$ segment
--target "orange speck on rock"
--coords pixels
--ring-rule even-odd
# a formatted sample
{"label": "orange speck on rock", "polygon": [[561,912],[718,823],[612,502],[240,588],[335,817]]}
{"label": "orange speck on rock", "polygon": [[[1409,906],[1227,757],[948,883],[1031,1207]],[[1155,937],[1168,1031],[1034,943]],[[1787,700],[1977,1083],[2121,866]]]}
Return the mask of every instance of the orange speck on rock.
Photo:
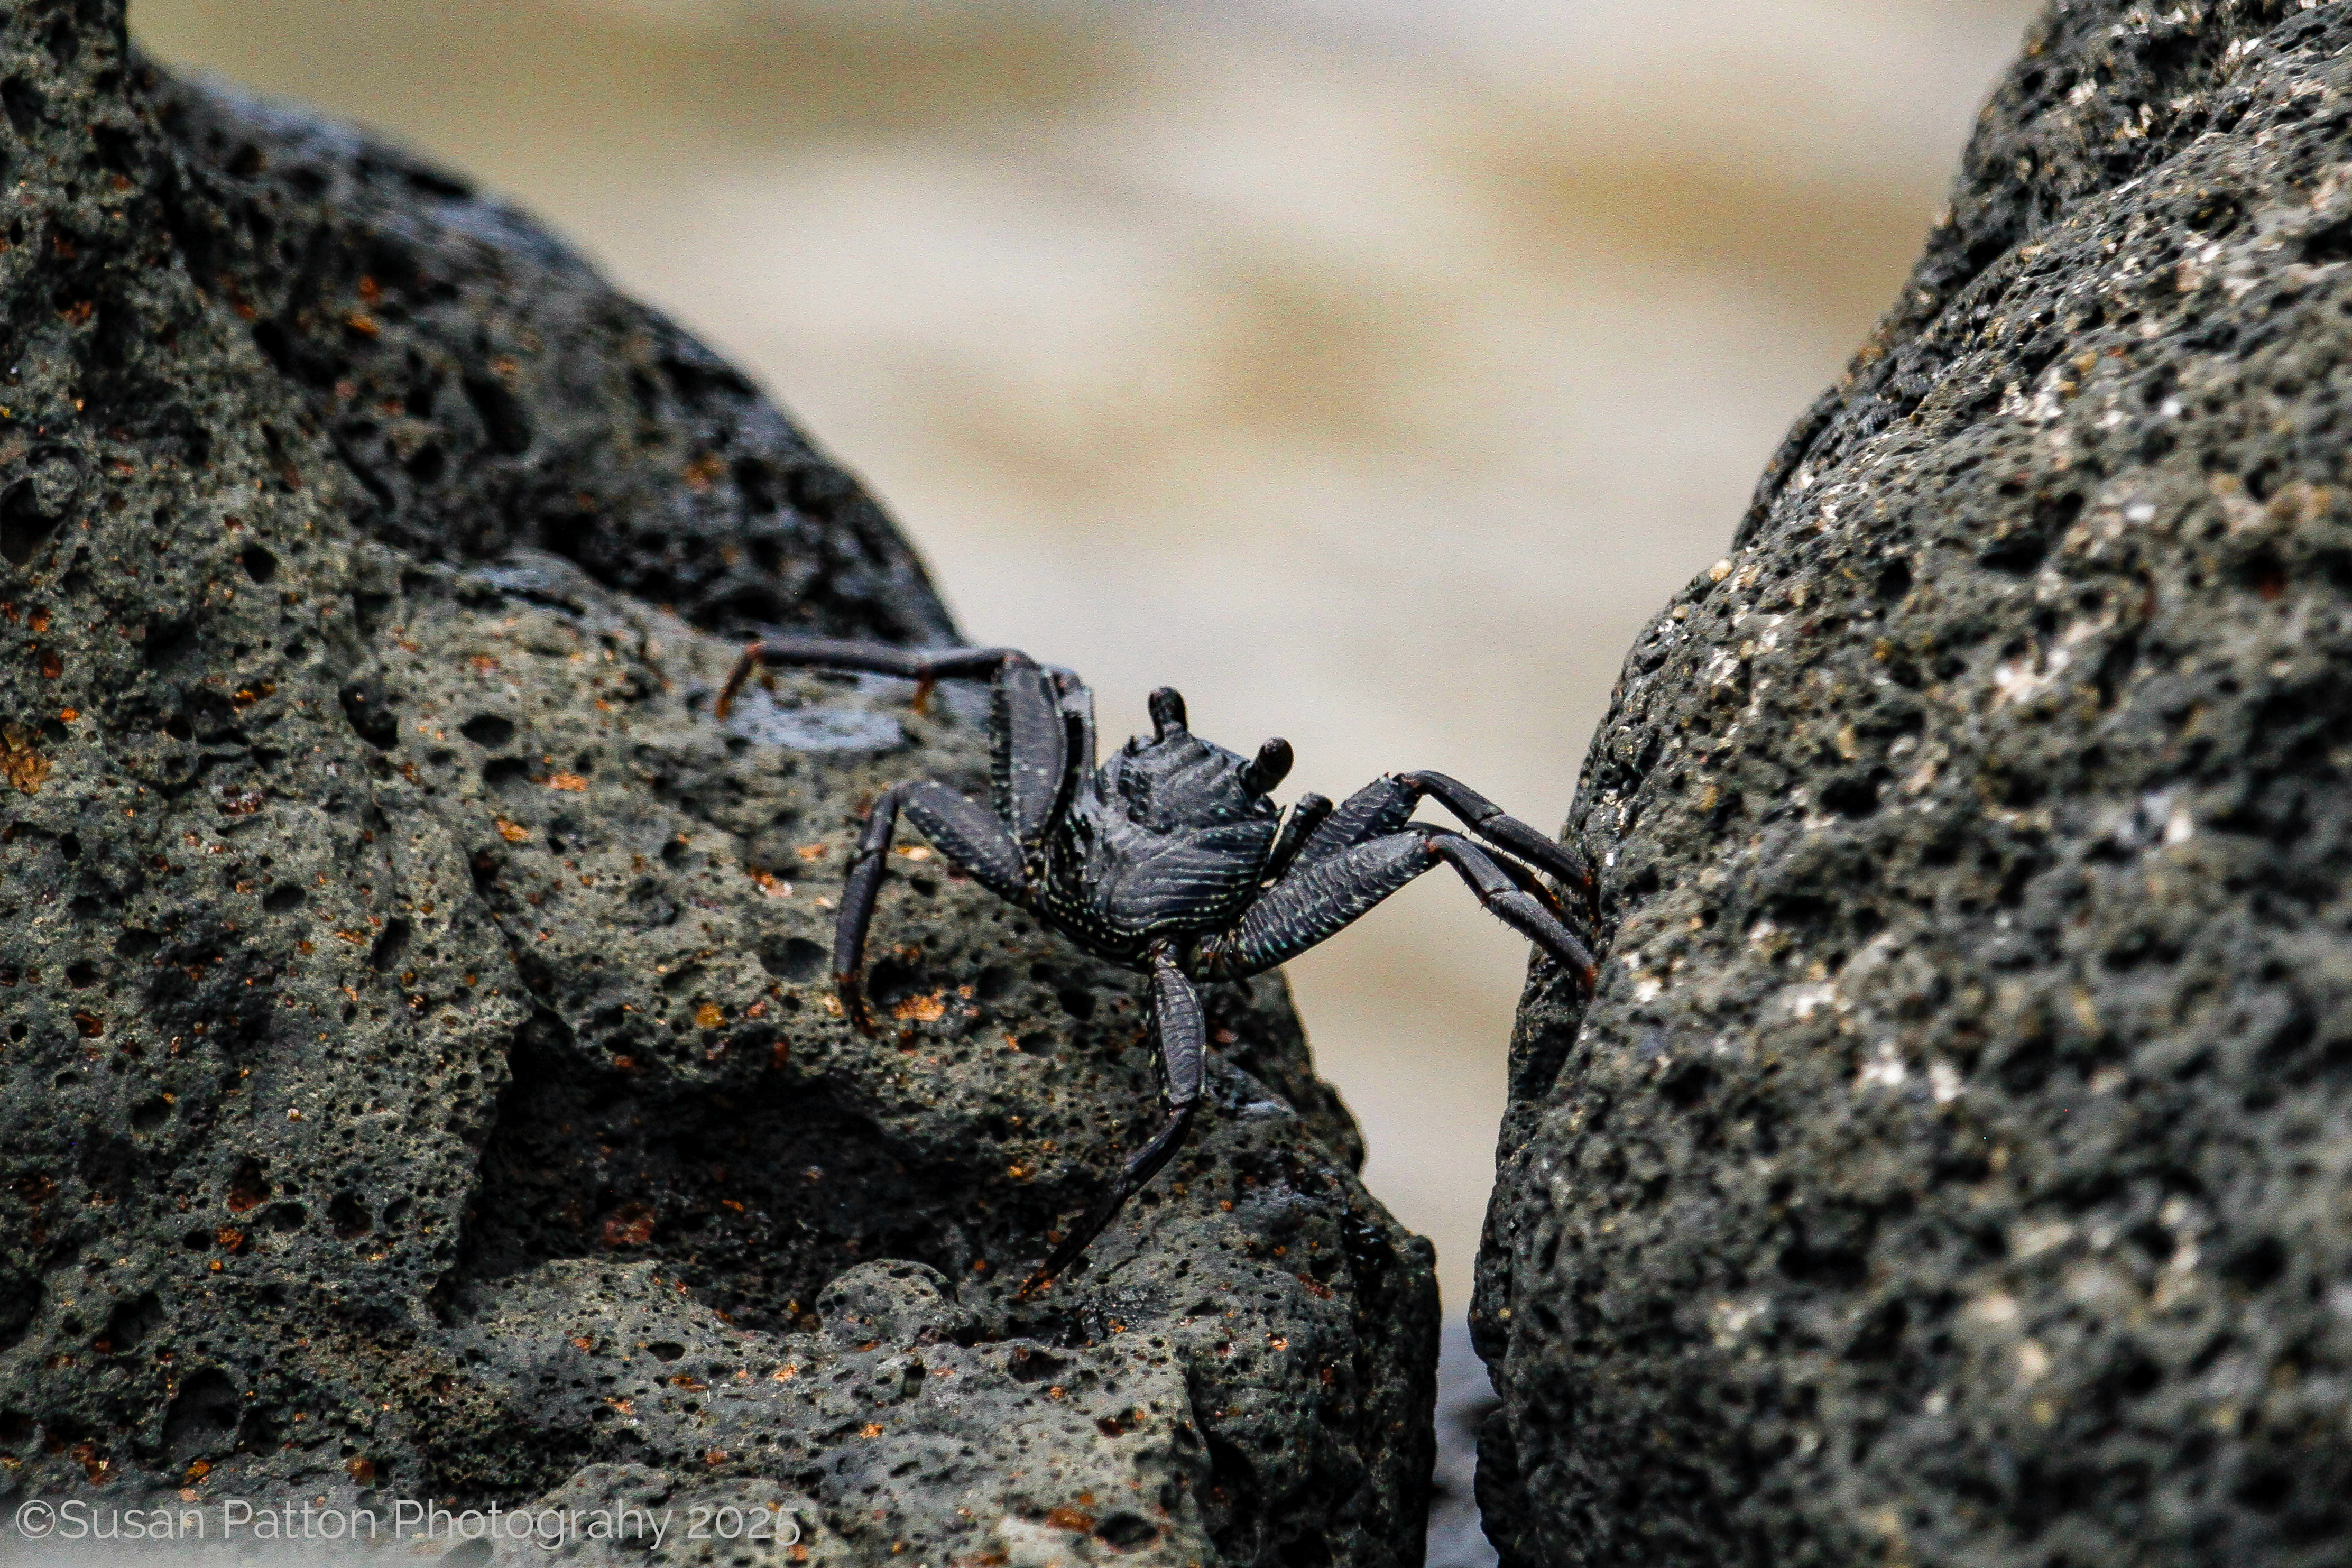
{"label": "orange speck on rock", "polygon": [[796,847],[795,854],[805,862],[812,862],[824,858],[829,851],[830,846],[824,843],[817,843]]}
{"label": "orange speck on rock", "polygon": [[63,664],[61,657],[56,650],[44,648],[39,654],[38,668],[43,678],[52,679],[59,679],[63,672]]}
{"label": "orange speck on rock", "polygon": [[884,1428],[882,1424],[869,1422],[861,1430],[861,1436],[867,1438],[877,1437],[883,1434]]}
{"label": "orange speck on rock", "polygon": [[1051,1510],[1046,1516],[1046,1522],[1055,1527],[1079,1532],[1089,1531],[1094,1528],[1095,1521],[1090,1515],[1073,1508],[1064,1507]]}
{"label": "orange speck on rock", "polygon": [[355,1456],[348,1460],[345,1467],[348,1473],[356,1482],[366,1483],[373,1480],[375,1474],[375,1467],[373,1459]]}
{"label": "orange speck on rock", "polygon": [[526,841],[530,837],[530,830],[520,825],[503,817],[498,817],[496,821],[497,829],[502,838],[509,842],[518,843]]}
{"label": "orange speck on rock", "polygon": [[0,774],[22,793],[29,795],[37,793],[51,772],[51,762],[33,746],[36,732],[20,724],[9,723],[0,729]]}
{"label": "orange speck on rock", "polygon": [[584,792],[589,787],[587,779],[577,773],[563,772],[551,774],[547,780],[548,787],[560,791]]}
{"label": "orange speck on rock", "polygon": [[697,1008],[694,1016],[697,1026],[706,1029],[713,1029],[721,1026],[725,1021],[725,1013],[714,1003],[706,1001]]}
{"label": "orange speck on rock", "polygon": [[944,991],[934,991],[904,999],[893,1008],[893,1016],[900,1021],[934,1022],[944,1016],[946,1009]]}
{"label": "orange speck on rock", "polygon": [[650,1240],[655,1231],[656,1215],[652,1206],[637,1200],[621,1205],[605,1217],[601,1229],[603,1244],[608,1248],[641,1245]]}

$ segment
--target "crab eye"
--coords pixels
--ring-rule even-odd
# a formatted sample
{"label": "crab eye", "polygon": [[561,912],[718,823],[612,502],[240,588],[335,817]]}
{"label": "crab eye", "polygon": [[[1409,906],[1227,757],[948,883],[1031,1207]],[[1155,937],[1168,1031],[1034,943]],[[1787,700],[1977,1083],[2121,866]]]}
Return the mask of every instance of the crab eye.
{"label": "crab eye", "polygon": [[1155,727],[1155,739],[1164,739],[1169,731],[1186,729],[1187,714],[1184,701],[1181,694],[1171,687],[1162,687],[1152,692],[1148,700],[1148,710]]}
{"label": "crab eye", "polygon": [[1291,745],[1285,739],[1274,738],[1263,742],[1255,759],[1244,767],[1240,780],[1243,787],[1250,794],[1263,795],[1277,786],[1290,771],[1294,758]]}

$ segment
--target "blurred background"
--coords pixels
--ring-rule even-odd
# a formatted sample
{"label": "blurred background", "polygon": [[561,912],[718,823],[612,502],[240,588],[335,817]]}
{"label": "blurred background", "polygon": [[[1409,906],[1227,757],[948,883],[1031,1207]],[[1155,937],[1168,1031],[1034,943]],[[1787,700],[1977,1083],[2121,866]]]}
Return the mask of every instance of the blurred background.
{"label": "blurred background", "polygon": [[[1385,770],[1438,767],[1549,829],[1560,824],[1625,647],[1671,591],[1720,556],[1769,451],[1891,300],[1931,222],[1977,110],[2035,7],[2021,0],[134,0],[132,26],[156,54],[360,121],[478,176],[569,236],[610,274],[743,366],[877,489],[929,561],[969,635],[1079,668],[1099,693],[1107,737],[1143,727],[1144,693],[1174,683],[1202,731],[1242,751],[1277,732],[1298,749],[1291,787],[1341,795]],[[1290,969],[1320,1064],[1367,1126],[1370,1184],[1406,1224],[1437,1240],[1448,1313],[1465,1308],[1527,946],[1438,873]]]}

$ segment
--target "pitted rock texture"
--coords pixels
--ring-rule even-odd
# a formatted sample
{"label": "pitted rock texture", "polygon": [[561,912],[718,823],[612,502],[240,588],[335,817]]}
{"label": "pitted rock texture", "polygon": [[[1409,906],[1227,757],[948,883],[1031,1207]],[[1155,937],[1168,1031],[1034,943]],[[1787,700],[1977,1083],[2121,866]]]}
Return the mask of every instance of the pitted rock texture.
{"label": "pitted rock texture", "polygon": [[[887,1027],[873,1039],[845,1026],[824,981],[834,898],[859,810],[886,782],[922,773],[982,786],[984,697],[814,672],[757,687],[723,726],[711,701],[746,628],[769,621],[919,641],[953,636],[915,560],[871,505],[733,374],[503,209],[351,134],[165,79],[128,54],[119,9],[49,3],[0,12],[0,94],[16,205],[0,219],[0,1492],[517,1501],[614,1498],[789,1511],[803,1561],[1405,1562],[1416,1553],[1430,1465],[1435,1298],[1429,1255],[1361,1190],[1356,1131],[1313,1068],[1278,977],[1213,994],[1212,1110],[1192,1146],[1041,1302],[1012,1300],[1021,1270],[1158,1118],[1140,979],[1087,960],[908,843],[881,903],[872,977]],[[737,1560],[709,1536],[663,1543],[666,1561]]]}
{"label": "pitted rock texture", "polygon": [[783,623],[919,645],[956,640],[919,562],[854,479],[816,450],[740,373],[656,313],[614,292],[562,243],[458,176],[299,111],[133,67],[145,81],[145,110],[178,154],[158,178],[180,263],[195,287],[233,311],[347,474],[337,499],[357,527],[417,558],[484,557],[518,544],[564,554],[610,585],[673,608],[706,628],[739,633]]}
{"label": "pitted rock texture", "polygon": [[1582,1012],[1541,972],[1524,1009],[1475,1325],[1505,1400],[1481,1450],[1487,1524],[1509,1563],[2313,1564],[2352,1555],[2352,5],[2073,4],[2049,12],[1985,116],[1953,212],[1882,334],[1783,452],[1730,556],[1681,594],[1638,643],[1588,763],[1572,824],[1604,871],[1611,943],[1597,996]]}

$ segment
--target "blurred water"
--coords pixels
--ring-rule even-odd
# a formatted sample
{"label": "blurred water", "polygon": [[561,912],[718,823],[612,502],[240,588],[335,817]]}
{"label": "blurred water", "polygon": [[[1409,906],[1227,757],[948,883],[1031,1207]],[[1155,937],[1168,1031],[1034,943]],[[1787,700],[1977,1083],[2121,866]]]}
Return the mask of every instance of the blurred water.
{"label": "blurred water", "polygon": [[[1892,296],[1930,220],[1975,108],[2026,19],[2024,0],[1680,0],[1633,6],[1587,0],[1235,0],[1150,5],[1053,0],[138,0],[133,25],[159,53],[371,122],[488,180],[573,237],[617,279],[739,360],[874,482],[935,565],[969,632],[1082,668],[1115,736],[1162,681],[1185,689],[1200,729],[1243,750],[1281,732],[1299,750],[1293,787],[1337,795],[1395,767],[1442,767],[1547,827],[1559,823],[1624,648],[1656,604],[1721,552],[1764,456]],[[1439,1246],[1449,1310],[1465,1305],[1526,946],[1433,876],[1292,969],[1320,1062],[1367,1125],[1374,1189]]]}

